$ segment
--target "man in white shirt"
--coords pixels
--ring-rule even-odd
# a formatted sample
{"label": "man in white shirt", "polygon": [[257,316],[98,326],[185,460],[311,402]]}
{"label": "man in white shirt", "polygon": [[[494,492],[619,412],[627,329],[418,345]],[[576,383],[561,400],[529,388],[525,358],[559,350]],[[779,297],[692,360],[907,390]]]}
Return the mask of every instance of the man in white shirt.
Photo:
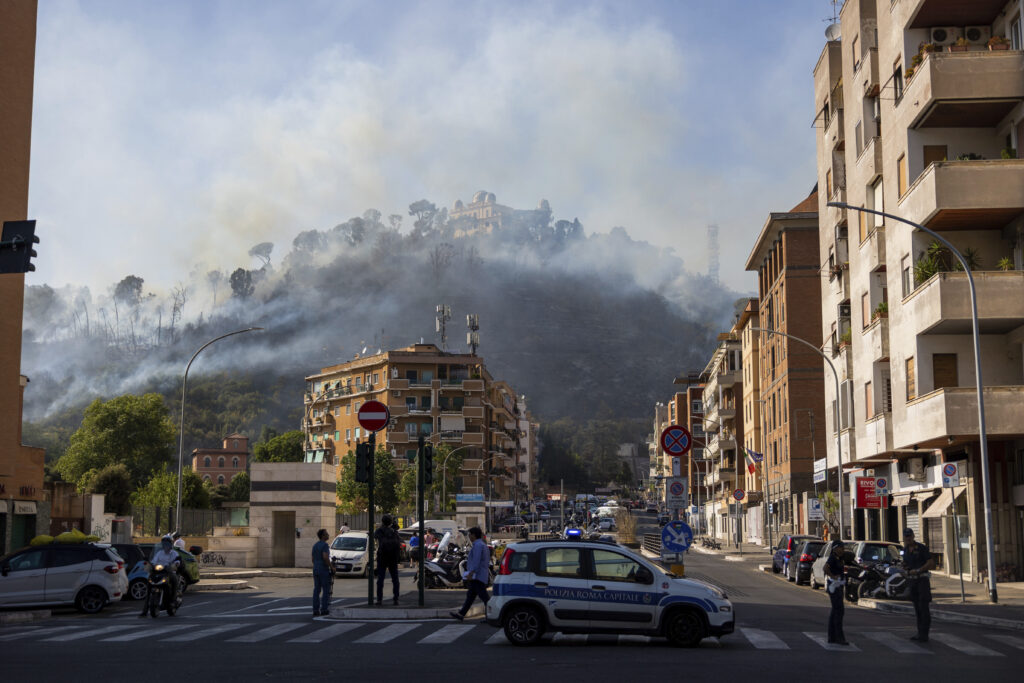
{"label": "man in white shirt", "polygon": [[[174,590],[178,590],[178,583],[177,570],[180,565],[181,561],[177,551],[173,546],[170,535],[162,537],[160,546],[153,553],[149,561],[152,568],[161,565],[170,568],[169,578],[173,583]],[[147,614],[147,610],[149,602],[148,593],[146,597],[143,601],[143,611],[139,616],[144,618]]]}

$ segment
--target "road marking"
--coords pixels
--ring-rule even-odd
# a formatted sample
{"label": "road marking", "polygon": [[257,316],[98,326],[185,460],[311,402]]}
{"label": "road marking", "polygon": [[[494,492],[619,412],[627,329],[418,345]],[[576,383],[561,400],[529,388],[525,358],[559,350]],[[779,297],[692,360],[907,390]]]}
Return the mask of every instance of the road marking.
{"label": "road marking", "polygon": [[173,637],[163,639],[163,642],[185,642],[197,640],[241,627],[245,624],[235,623],[233,624],[224,624],[219,626],[193,631]]}
{"label": "road marking", "polygon": [[288,598],[280,598],[265,602],[254,605],[249,606],[235,610],[221,613],[222,614],[231,614],[248,610],[253,609],[275,603],[286,599]]}
{"label": "road marking", "polygon": [[639,643],[646,644],[652,642],[652,638],[648,636],[638,635],[632,635],[622,634],[618,636],[618,644],[626,644]]}
{"label": "road marking", "polygon": [[102,642],[125,642],[160,635],[189,627],[189,624],[175,624],[161,627],[141,630],[135,632],[103,639]]}
{"label": "road marking", "polygon": [[259,642],[303,627],[308,625],[308,623],[293,623],[286,622],[276,624],[244,635],[229,639],[225,642],[242,643],[248,643]]}
{"label": "road marking", "polygon": [[954,635],[947,633],[931,633],[930,638],[969,655],[978,656],[1004,656],[1003,654]]}
{"label": "road marking", "polygon": [[58,641],[62,642],[66,641],[77,640],[91,636],[127,629],[125,628],[132,628],[126,624],[110,626],[85,630],[70,634],[53,636],[49,638],[43,639],[43,642],[49,642]]}
{"label": "road marking", "polygon": [[864,632],[863,635],[884,645],[897,652],[907,654],[932,654],[932,652],[903,637],[887,631],[881,631],[877,632]]}
{"label": "road marking", "polygon": [[830,651],[847,652],[856,652],[860,649],[855,645],[851,644],[847,645],[842,645],[834,643],[829,643],[825,634],[814,632],[803,632],[807,637],[818,644],[823,648]]}
{"label": "road marking", "polygon": [[760,649],[789,650],[789,646],[772,632],[757,629],[743,628],[739,630],[755,648]]}
{"label": "road marking", "polygon": [[475,628],[475,625],[450,624],[441,628],[418,641],[419,644],[444,644],[451,643]]}
{"label": "road marking", "polygon": [[0,641],[10,641],[29,636],[41,635],[73,630],[79,626],[62,626],[60,627],[54,627],[44,628],[34,627],[30,629],[22,630],[15,633],[11,633],[0,636]]}
{"label": "road marking", "polygon": [[503,645],[501,644],[509,645],[511,644],[506,637],[503,630],[498,630],[496,633],[484,641],[483,645]]}
{"label": "road marking", "polygon": [[1009,646],[1024,650],[1024,639],[1009,635],[997,634],[989,634],[988,637]]}
{"label": "road marking", "polygon": [[418,627],[419,624],[398,623],[382,628],[355,641],[355,643],[385,643],[406,633]]}
{"label": "road marking", "polygon": [[319,643],[365,625],[364,623],[339,623],[330,625],[292,639],[287,642]]}
{"label": "road marking", "polygon": [[552,640],[553,643],[573,643],[575,644],[586,643],[588,638],[587,634],[573,634],[557,633]]}

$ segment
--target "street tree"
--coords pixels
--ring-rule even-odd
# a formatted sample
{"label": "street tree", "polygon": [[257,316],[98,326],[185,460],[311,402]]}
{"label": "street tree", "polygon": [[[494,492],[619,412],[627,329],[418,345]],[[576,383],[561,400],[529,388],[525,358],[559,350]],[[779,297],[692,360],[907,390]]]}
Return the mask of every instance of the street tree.
{"label": "street tree", "polygon": [[[177,496],[177,472],[169,469],[155,472],[146,484],[138,488],[131,496],[131,503],[136,506],[157,507],[167,508],[176,506]],[[190,467],[185,467],[182,476],[182,507],[188,509],[210,509],[210,493],[200,476],[192,471]]]}
{"label": "street tree", "polygon": [[131,507],[130,500],[133,490],[131,475],[125,463],[115,463],[97,470],[91,470],[83,478],[83,489],[87,492],[93,494],[103,494],[105,511],[121,515],[129,513]]}
{"label": "street tree", "polygon": [[123,463],[127,468],[134,484],[144,481],[153,470],[161,469],[172,460],[176,437],[176,429],[169,417],[162,395],[152,393],[141,396],[127,394],[104,402],[98,398],[86,408],[81,426],[72,434],[68,448],[55,467],[65,480],[74,483],[83,491],[83,479],[86,473],[117,463]]}
{"label": "street tree", "polygon": [[249,501],[251,484],[250,477],[247,472],[242,472],[232,478],[228,486],[230,500],[236,502],[245,502]]}
{"label": "street tree", "polygon": [[[374,464],[375,488],[374,492],[375,498],[375,511],[389,513],[395,511],[398,505],[399,495],[399,477],[388,450],[380,446],[375,453]],[[354,452],[350,450],[341,460],[342,474],[336,486],[337,497],[340,501],[338,507],[341,512],[347,514],[355,514],[366,510],[368,506],[368,485],[355,481],[356,458]]]}
{"label": "street tree", "polygon": [[258,443],[253,447],[253,462],[302,462],[304,458],[304,433],[300,430],[293,430],[274,436],[264,443]]}

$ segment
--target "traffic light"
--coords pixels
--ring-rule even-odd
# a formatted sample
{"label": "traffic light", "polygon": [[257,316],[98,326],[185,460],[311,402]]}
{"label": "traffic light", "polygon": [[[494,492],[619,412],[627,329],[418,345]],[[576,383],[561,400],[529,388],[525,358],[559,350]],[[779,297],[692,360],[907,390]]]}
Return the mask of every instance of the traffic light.
{"label": "traffic light", "polygon": [[369,444],[357,444],[356,449],[356,469],[355,478],[357,483],[368,483],[370,480],[370,474],[372,466],[369,450]]}
{"label": "traffic light", "polygon": [[433,448],[430,444],[423,447],[424,471],[424,481],[425,485],[431,485],[433,481]]}
{"label": "traffic light", "polygon": [[38,255],[32,246],[41,241],[35,234],[35,220],[27,221],[8,221],[3,223],[2,237],[0,235],[0,274],[13,273],[24,273],[36,270],[30,259]]}

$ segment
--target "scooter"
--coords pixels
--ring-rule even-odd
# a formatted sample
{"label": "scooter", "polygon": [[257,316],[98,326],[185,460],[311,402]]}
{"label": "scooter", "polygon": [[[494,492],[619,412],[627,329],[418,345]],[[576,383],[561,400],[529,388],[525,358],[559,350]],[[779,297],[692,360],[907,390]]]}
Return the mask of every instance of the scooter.
{"label": "scooter", "polygon": [[884,598],[902,600],[910,600],[910,586],[905,569],[890,563],[879,563],[865,566],[858,575],[857,598]]}
{"label": "scooter", "polygon": [[[434,559],[424,563],[424,588],[458,588],[464,586],[463,575],[466,570],[466,555],[462,550],[451,546],[451,534],[447,531],[438,546],[437,554]],[[418,572],[414,579],[414,583],[419,581]]]}
{"label": "scooter", "polygon": [[156,618],[160,610],[166,611],[169,616],[173,616],[182,604],[183,598],[179,582],[173,582],[172,577],[173,569],[161,564],[152,567],[147,581],[148,589],[148,608],[151,617]]}

